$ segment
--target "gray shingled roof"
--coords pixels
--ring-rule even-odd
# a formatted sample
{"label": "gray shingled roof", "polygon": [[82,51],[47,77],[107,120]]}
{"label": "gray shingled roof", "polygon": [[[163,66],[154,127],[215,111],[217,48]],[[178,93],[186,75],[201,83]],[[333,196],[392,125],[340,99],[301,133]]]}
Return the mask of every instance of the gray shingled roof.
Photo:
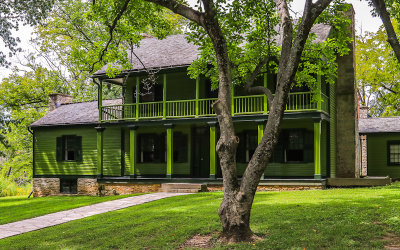
{"label": "gray shingled roof", "polygon": [[396,132],[400,132],[400,117],[385,117],[381,118],[373,118],[359,119],[359,133],[381,133]]}
{"label": "gray shingled roof", "polygon": [[[30,125],[31,127],[50,126],[64,125],[81,124],[94,124],[98,123],[98,110],[97,101],[90,101],[92,102],[87,102],[67,104],[62,105],[56,109],[50,112],[46,115],[40,119],[34,122]],[[122,104],[122,99],[116,99],[114,100],[104,100],[102,105],[115,105]]]}
{"label": "gray shingled roof", "polygon": [[[189,66],[197,57],[199,53],[197,46],[187,41],[185,35],[179,34],[181,35],[172,35],[162,40],[155,38],[146,38],[141,41],[139,48],[134,49],[134,52],[140,59],[147,69],[157,69]],[[316,43],[324,41],[328,38],[331,28],[330,26],[323,24],[315,24],[311,31],[316,34]],[[129,61],[133,66],[133,68],[126,71],[139,71],[144,70],[143,66],[135,56],[128,52]],[[104,74],[107,67],[106,64],[102,69],[96,72],[93,76]],[[276,39],[277,43],[281,45],[281,39],[279,35]]]}

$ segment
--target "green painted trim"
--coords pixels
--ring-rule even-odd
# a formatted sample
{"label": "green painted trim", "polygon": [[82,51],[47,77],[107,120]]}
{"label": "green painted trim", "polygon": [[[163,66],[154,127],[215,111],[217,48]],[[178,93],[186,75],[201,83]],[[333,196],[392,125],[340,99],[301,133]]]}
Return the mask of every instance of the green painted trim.
{"label": "green painted trim", "polygon": [[136,94],[135,103],[136,101],[135,116],[137,121],[139,118],[139,104],[140,100],[139,96],[140,92],[139,94],[140,88],[140,81],[139,77],[136,77],[136,88],[135,90]]}
{"label": "green painted trim", "polygon": [[196,100],[195,115],[197,118],[199,114],[199,91],[200,77],[197,77],[196,80],[196,96],[195,94]]}
{"label": "green painted trim", "polygon": [[171,178],[173,171],[173,130],[172,126],[168,126],[170,127],[167,127],[167,172],[166,174],[167,178]]}
{"label": "green painted trim", "polygon": [[258,143],[260,143],[263,136],[264,130],[264,125],[263,123],[259,123],[257,126],[258,130]]}
{"label": "green painted trim", "polygon": [[321,175],[321,150],[320,152],[321,146],[321,122],[315,122],[314,125],[314,165],[315,169],[314,172],[314,176],[319,175]]}
{"label": "green painted trim", "polygon": [[96,172],[98,177],[101,177],[103,174],[103,155],[104,143],[103,145],[104,137],[103,139],[104,128],[96,128],[97,132],[97,172]]}
{"label": "green painted trim", "polygon": [[97,178],[97,175],[61,175],[57,174],[59,175],[33,175],[33,178],[58,178],[69,179],[86,178]]}
{"label": "green painted trim", "polygon": [[235,114],[235,106],[234,91],[234,85],[235,84],[231,83],[232,84],[231,91],[231,113],[233,117]]}
{"label": "green painted trim", "polygon": [[[180,100],[166,101],[167,91],[167,76],[164,74],[163,93],[163,101],[140,103],[136,103],[102,106],[102,121],[111,121],[130,120],[180,118],[190,118],[204,116],[216,116],[212,110],[211,105],[217,98]],[[285,113],[300,112],[323,112],[328,114],[328,98],[319,91],[320,101],[316,103],[311,102],[312,96],[312,92],[302,92],[290,93]],[[266,114],[266,108],[265,95],[235,96],[234,89],[232,86],[232,92],[231,107],[233,116],[240,115],[260,114],[261,115]],[[121,117],[120,110],[129,110],[136,109],[136,114],[134,118],[133,115],[127,117]]]}
{"label": "green painted trim", "polygon": [[[264,95],[264,113],[265,115],[268,111],[268,102],[267,97],[268,96]],[[266,73],[264,73],[264,87],[267,88],[268,80],[268,74]]]}
{"label": "green painted trim", "polygon": [[137,138],[136,132],[136,128],[130,128],[130,149],[130,169],[131,177],[135,178],[135,174],[136,156],[136,136]]}
{"label": "green painted trim", "polygon": [[[257,128],[258,132],[258,145],[261,141],[264,133],[264,124],[262,122],[258,122]],[[261,179],[264,179],[264,172],[261,177]]]}
{"label": "green painted trim", "polygon": [[210,125],[210,177],[211,179],[213,175],[215,179],[216,169],[216,126],[211,124]]}
{"label": "green painted trim", "polygon": [[163,74],[163,119],[167,118],[166,117],[166,102],[167,96],[166,98],[167,92],[167,75],[165,74]]}
{"label": "green painted trim", "polygon": [[99,122],[103,121],[102,120],[102,93],[103,85],[103,81],[100,81],[98,89],[98,101],[99,117]]}
{"label": "green painted trim", "polygon": [[321,80],[321,76],[319,73],[317,76],[317,95],[319,95],[318,100],[319,98],[317,105],[317,110],[320,111],[322,110],[322,91]]}

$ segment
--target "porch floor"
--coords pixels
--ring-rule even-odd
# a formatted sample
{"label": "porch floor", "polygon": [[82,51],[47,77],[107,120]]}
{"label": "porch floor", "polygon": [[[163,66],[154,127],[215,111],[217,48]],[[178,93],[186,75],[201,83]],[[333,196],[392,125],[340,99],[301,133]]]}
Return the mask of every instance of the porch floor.
{"label": "porch floor", "polygon": [[[98,183],[124,183],[147,184],[151,184],[174,183],[198,183],[210,185],[222,185],[223,183],[222,178],[211,179],[209,178],[170,178],[172,179],[164,178],[147,178],[143,177],[139,178],[130,178],[128,175],[123,177],[103,177],[98,179]],[[296,178],[291,179],[287,178],[268,178],[260,180],[259,186],[305,186],[326,187],[326,179],[314,179],[311,177],[309,178]]]}

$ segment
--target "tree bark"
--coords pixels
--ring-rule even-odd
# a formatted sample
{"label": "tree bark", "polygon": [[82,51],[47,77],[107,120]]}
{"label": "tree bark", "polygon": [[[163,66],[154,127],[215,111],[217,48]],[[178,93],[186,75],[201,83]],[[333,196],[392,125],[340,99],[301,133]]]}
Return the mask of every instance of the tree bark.
{"label": "tree bark", "polygon": [[386,7],[384,0],[372,0],[373,4],[375,7],[375,9],[381,18],[386,30],[388,38],[388,41],[392,48],[399,63],[400,63],[400,45],[399,40],[398,40],[392,23],[390,17],[390,15],[387,10]]}
{"label": "tree bark", "polygon": [[[290,88],[297,70],[302,52],[312,26],[316,19],[332,0],[319,0],[314,3],[310,0],[306,0],[303,17],[294,41],[292,24],[286,0],[275,0],[281,20],[283,29],[283,40],[277,80],[277,89],[274,98],[267,89],[251,89],[251,83],[247,84],[248,90],[262,92],[270,97],[271,106],[269,110],[269,115],[263,137],[251,159],[239,184],[236,171],[236,151],[239,140],[235,135],[232,117],[232,84],[230,62],[226,42],[217,18],[215,7],[213,0],[202,0],[204,7],[204,12],[198,12],[173,0],[146,0],[164,6],[198,24],[206,30],[213,44],[218,65],[219,80],[218,99],[212,106],[217,116],[221,133],[216,149],[220,160],[220,164],[223,176],[224,194],[223,200],[218,211],[223,230],[219,240],[229,243],[251,241],[257,238],[250,229],[250,217],[254,196],[261,177],[272,154],[274,147],[277,142],[280,124],[282,119]],[[259,66],[255,70],[261,70]],[[249,78],[249,82],[254,81]]]}

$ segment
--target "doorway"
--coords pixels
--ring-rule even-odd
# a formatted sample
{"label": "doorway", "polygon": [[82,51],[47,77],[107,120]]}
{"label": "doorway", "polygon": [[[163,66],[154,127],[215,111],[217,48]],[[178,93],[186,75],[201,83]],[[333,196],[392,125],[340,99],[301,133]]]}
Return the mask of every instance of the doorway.
{"label": "doorway", "polygon": [[192,127],[192,153],[191,176],[193,178],[209,178],[210,171],[209,162],[210,161],[209,156],[209,147],[210,143],[209,138],[209,129],[208,125],[203,127]]}

